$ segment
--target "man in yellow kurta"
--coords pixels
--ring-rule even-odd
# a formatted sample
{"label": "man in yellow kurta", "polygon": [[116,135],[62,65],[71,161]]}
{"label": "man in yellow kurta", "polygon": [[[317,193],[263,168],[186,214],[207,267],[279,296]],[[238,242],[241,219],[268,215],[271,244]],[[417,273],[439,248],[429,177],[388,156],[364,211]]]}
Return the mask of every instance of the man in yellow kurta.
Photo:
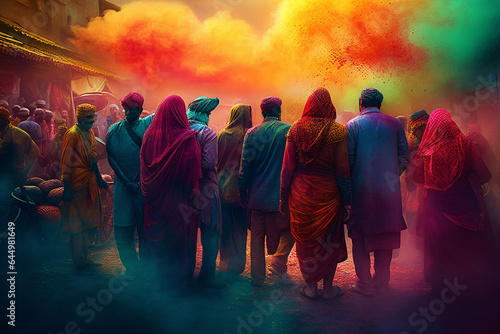
{"label": "man in yellow kurta", "polygon": [[96,107],[89,104],[82,104],[77,107],[77,124],[70,128],[65,135],[61,160],[61,178],[64,183],[63,203],[65,202],[63,210],[63,232],[70,232],[69,245],[74,265],[77,270],[83,269],[90,263],[87,259],[88,247],[92,244],[96,229],[101,224],[101,205],[98,187],[107,188],[107,184],[102,178],[95,159],[97,143],[92,128],[95,121]]}

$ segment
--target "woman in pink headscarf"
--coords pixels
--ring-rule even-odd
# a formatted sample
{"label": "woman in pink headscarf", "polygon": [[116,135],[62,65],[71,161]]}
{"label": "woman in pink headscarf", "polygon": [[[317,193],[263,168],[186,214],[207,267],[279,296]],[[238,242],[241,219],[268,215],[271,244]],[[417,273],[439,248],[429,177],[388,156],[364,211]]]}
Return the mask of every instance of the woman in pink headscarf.
{"label": "woman in pink headscarf", "polygon": [[490,225],[482,192],[481,185],[490,179],[491,175],[477,149],[461,131],[446,110],[438,109],[431,114],[421,141],[415,161],[414,181],[423,186],[425,193],[418,215],[417,230],[424,236],[424,273],[426,279],[438,292],[446,281],[452,282],[456,279],[462,284],[470,285],[486,277],[485,270],[491,263],[489,253],[493,250]]}
{"label": "woman in pink headscarf", "polygon": [[197,233],[198,226],[197,213],[192,202],[199,190],[199,180],[202,176],[201,165],[201,153],[195,131],[190,130],[187,117],[185,104],[181,97],[174,95],[170,95],[161,103],[151,124],[144,136],[140,154],[141,162],[141,186],[145,201],[145,212],[144,227],[149,246],[158,265],[159,273],[162,278],[170,278],[173,284],[179,284],[192,278],[195,264]]}

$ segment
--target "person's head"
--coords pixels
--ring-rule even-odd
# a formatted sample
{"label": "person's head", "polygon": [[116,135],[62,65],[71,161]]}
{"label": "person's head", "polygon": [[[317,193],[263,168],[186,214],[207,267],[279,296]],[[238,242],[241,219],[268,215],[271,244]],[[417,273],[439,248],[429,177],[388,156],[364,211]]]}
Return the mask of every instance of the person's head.
{"label": "person's head", "polygon": [[28,108],[23,107],[23,108],[20,109],[17,115],[18,118],[22,121],[26,121],[29,117],[30,112]]}
{"label": "person's head", "polygon": [[426,125],[422,125],[413,132],[413,133],[417,139],[421,141],[426,128]]}
{"label": "person's head", "polygon": [[44,119],[46,123],[50,124],[52,120],[53,116],[53,112],[47,110],[45,111],[45,115]]}
{"label": "person's head", "polygon": [[97,113],[96,107],[90,104],[80,104],[76,109],[76,113],[78,124],[82,129],[89,131],[93,126],[95,122],[96,111]]}
{"label": "person's head", "polygon": [[32,116],[33,116],[35,111],[37,108],[35,103],[32,103],[27,106],[27,107],[29,111],[29,115]]}
{"label": "person's head", "polygon": [[36,108],[43,108],[41,109],[45,108],[46,104],[46,102],[42,99],[38,99],[36,102]]}
{"label": "person's head", "polygon": [[62,141],[64,137],[64,136],[68,129],[67,128],[65,125],[61,125],[57,127],[59,128],[58,129],[55,136],[57,140]]}
{"label": "person's head", "polygon": [[62,126],[66,126],[67,122],[64,118],[58,118],[54,119],[54,125],[57,127]]}
{"label": "person's head", "polygon": [[11,113],[13,117],[18,117],[18,114],[21,108],[21,106],[19,105],[14,105],[11,110]]}
{"label": "person's head", "polygon": [[368,88],[363,90],[359,99],[359,107],[360,111],[361,111],[367,108],[375,108],[380,109],[383,99],[383,95],[377,89],[373,88]]}
{"label": "person's head", "polygon": [[306,104],[303,111],[302,118],[325,118],[336,119],[336,110],[331,99],[329,91],[325,88],[321,87],[313,91],[307,100]]}
{"label": "person's head", "polygon": [[188,106],[187,113],[188,120],[196,120],[204,123],[208,125],[210,113],[217,107],[219,103],[219,99],[217,98],[198,97],[191,102]]}
{"label": "person's head", "polygon": [[282,118],[281,117],[281,109],[282,101],[280,98],[276,97],[267,97],[262,100],[262,101],[260,105],[261,111],[264,118],[270,117],[274,117],[278,119]]}
{"label": "person's head", "polygon": [[119,109],[118,105],[114,104],[111,104],[109,107],[109,109],[110,115],[115,116],[116,116],[119,111]]}
{"label": "person's head", "polygon": [[18,104],[19,106],[24,107],[24,106],[26,102],[26,101],[23,97],[19,97],[18,100]]}
{"label": "person's head", "polygon": [[429,119],[429,115],[425,110],[421,110],[416,112],[411,115],[410,116],[409,124],[411,129],[411,134],[415,136],[419,141],[422,140],[423,135],[425,131],[426,126]]}
{"label": "person's head", "polygon": [[8,110],[9,110],[9,103],[5,100],[0,100],[0,107],[2,107]]}
{"label": "person's head", "polygon": [[144,99],[141,94],[135,92],[131,92],[126,95],[121,101],[122,106],[125,111],[125,115],[128,122],[131,123],[135,122],[140,116],[143,110]]}
{"label": "person's head", "polygon": [[45,121],[45,112],[43,109],[39,108],[36,108],[33,115],[33,119],[35,122],[40,124],[40,123]]}
{"label": "person's head", "polygon": [[405,116],[401,115],[396,117],[401,123],[403,126],[403,130],[404,128],[405,132],[408,132],[408,118]]}
{"label": "person's head", "polygon": [[10,116],[11,116],[7,108],[3,107],[0,106],[0,131],[3,132],[6,127],[10,124]]}
{"label": "person's head", "polygon": [[69,116],[68,113],[68,111],[66,110],[62,110],[61,113],[62,118],[63,118],[67,120]]}

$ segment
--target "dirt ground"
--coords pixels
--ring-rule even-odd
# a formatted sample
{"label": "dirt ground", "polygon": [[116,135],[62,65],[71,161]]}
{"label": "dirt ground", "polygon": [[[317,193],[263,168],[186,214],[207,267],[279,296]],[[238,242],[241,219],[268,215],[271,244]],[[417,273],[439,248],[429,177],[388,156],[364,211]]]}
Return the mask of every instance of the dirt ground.
{"label": "dirt ground", "polygon": [[[249,278],[250,259],[247,255],[247,266],[244,273],[238,277],[229,277],[218,271],[219,278],[232,281],[223,290],[201,289],[194,280],[191,294],[179,296],[175,291],[165,291],[159,288],[157,281],[147,277],[117,278],[123,270],[114,241],[99,249],[92,249],[91,260],[103,265],[78,275],[74,272],[67,246],[60,235],[39,244],[33,241],[30,249],[18,252],[17,259],[16,294],[16,327],[8,326],[6,317],[2,316],[1,333],[75,333],[270,333],[392,333],[396,334],[417,333],[500,333],[500,316],[497,296],[479,300],[467,295],[467,289],[458,291],[454,299],[448,296],[446,302],[432,292],[423,279],[422,260],[411,247],[403,248],[392,262],[390,290],[385,294],[368,297],[350,292],[350,285],[356,281],[352,256],[338,266],[335,281],[345,294],[339,298],[331,300],[310,300],[298,294],[298,289],[303,283],[294,249],[289,257],[288,270],[293,284],[284,284],[278,281],[267,281],[263,287],[252,287]],[[7,285],[1,292],[4,313],[7,306]],[[196,276],[201,262],[201,247],[199,243]],[[2,252],[6,241],[1,240]]]}

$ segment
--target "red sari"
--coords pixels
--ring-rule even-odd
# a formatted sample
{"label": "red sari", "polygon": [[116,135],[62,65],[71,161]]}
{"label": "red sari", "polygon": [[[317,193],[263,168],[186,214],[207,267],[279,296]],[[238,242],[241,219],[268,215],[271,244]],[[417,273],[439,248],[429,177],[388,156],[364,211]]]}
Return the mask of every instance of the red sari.
{"label": "red sari", "polygon": [[198,224],[197,213],[192,204],[190,197],[194,186],[202,176],[201,165],[201,152],[195,131],[189,129],[184,101],[179,96],[169,95],[159,106],[152,123],[145,133],[140,155],[141,161],[141,187],[145,200],[145,210],[144,229],[150,248],[161,271],[165,274],[176,279],[191,279],[194,271],[196,251],[196,241]]}
{"label": "red sari", "polygon": [[344,234],[343,221],[343,212],[344,204],[337,183],[337,177],[349,177],[349,170],[346,127],[335,121],[335,109],[331,101],[329,93],[326,89],[317,89],[309,98],[306,104],[302,118],[292,126],[289,132],[282,173],[281,188],[281,197],[282,203],[289,202],[291,232],[296,240],[296,250],[301,271],[305,281],[309,285],[317,282],[335,270],[337,263],[347,260],[347,252]]}
{"label": "red sari", "polygon": [[424,238],[424,272],[426,280],[435,287],[441,286],[446,279],[452,282],[457,276],[460,282],[469,283],[481,277],[488,265],[492,239],[488,217],[482,193],[481,185],[491,179],[491,174],[476,148],[460,130],[447,111],[440,109],[432,113],[423,136],[415,162],[415,172],[412,180],[424,187],[425,191],[423,202],[419,209],[417,227],[418,231]]}

